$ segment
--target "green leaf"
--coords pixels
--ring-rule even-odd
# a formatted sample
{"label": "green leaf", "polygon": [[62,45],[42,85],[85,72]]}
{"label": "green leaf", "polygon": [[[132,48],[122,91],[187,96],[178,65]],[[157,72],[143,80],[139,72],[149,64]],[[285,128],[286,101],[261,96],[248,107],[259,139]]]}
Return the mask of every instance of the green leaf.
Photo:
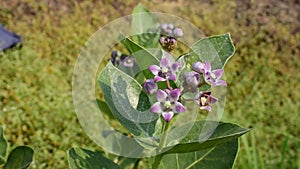
{"label": "green leaf", "polygon": [[71,169],[121,169],[121,167],[116,164],[112,161],[106,158],[99,152],[94,152],[89,150],[78,148],[71,148],[68,152],[68,157],[69,165]]}
{"label": "green leaf", "polygon": [[132,21],[131,26],[132,30],[133,38],[139,44],[147,48],[153,48],[157,47],[160,34],[158,33],[159,29],[158,30],[159,25],[157,21],[157,18],[152,15],[149,11],[140,4],[138,4],[134,9],[132,13]]}
{"label": "green leaf", "polygon": [[[185,153],[190,152],[197,151],[209,148],[222,143],[235,139],[244,134],[248,132],[251,129],[242,128],[235,124],[221,122],[211,121],[196,121],[191,129],[187,134],[182,140],[178,140],[180,144],[178,144],[173,147],[166,147],[165,150],[168,150],[163,154],[180,153]],[[170,137],[169,137],[167,142],[174,141],[182,131],[184,132],[189,125],[181,126],[178,130],[174,130],[169,133]]]}
{"label": "green leaf", "polygon": [[142,92],[142,87],[136,80],[129,76],[125,73],[119,70],[110,63],[109,62],[104,69],[100,74],[99,79],[99,83],[103,93],[105,100],[111,111],[117,120],[126,128],[132,133],[136,136],[145,136],[149,137],[154,133],[155,127],[156,122],[158,118],[158,115],[150,112],[148,111],[150,110],[142,111],[146,109],[143,106],[149,107],[150,105],[149,100],[146,95],[141,94]]}
{"label": "green leaf", "polygon": [[4,169],[27,169],[30,165],[33,159],[34,150],[29,147],[25,146],[19,146],[12,150],[9,155],[7,161],[4,166]]}
{"label": "green leaf", "polygon": [[7,149],[7,142],[5,138],[4,137],[4,132],[2,127],[0,127],[0,165],[4,164],[5,160],[6,153]]}
{"label": "green leaf", "polygon": [[233,44],[229,33],[226,33],[226,34],[214,36],[206,38],[204,38],[193,44],[191,48],[194,53],[200,59],[198,60],[203,62],[207,61],[210,61],[212,65],[212,69],[217,69],[224,68],[224,67],[226,63],[231,57],[234,53],[235,49]]}
{"label": "green leaf", "polygon": [[159,169],[171,169],[169,168],[176,169],[231,169],[234,163],[238,150],[238,139],[235,139],[230,141],[210,148],[195,152],[178,154],[170,154],[163,156],[162,160],[159,166]]}
{"label": "green leaf", "polygon": [[153,64],[159,65],[159,58],[156,56],[160,53],[156,53],[159,51],[150,51],[145,48],[129,38],[124,36],[125,35],[120,34],[119,38],[121,41],[121,42],[132,56],[135,58],[140,69],[141,70],[149,69],[148,68],[149,66]]}
{"label": "green leaf", "polygon": [[120,156],[119,159],[118,164],[123,168],[134,168],[132,167],[136,164],[134,163],[138,163],[140,159],[136,158],[132,158],[124,157]]}
{"label": "green leaf", "polygon": [[101,110],[101,112],[105,114],[109,119],[115,119],[115,118],[112,113],[110,109],[109,110],[109,106],[103,101],[98,99],[96,100],[100,110]]}

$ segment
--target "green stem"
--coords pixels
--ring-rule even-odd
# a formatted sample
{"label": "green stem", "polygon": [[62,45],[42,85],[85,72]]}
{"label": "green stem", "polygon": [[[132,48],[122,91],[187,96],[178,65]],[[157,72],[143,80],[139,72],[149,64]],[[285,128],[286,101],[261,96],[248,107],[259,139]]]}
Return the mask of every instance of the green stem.
{"label": "green stem", "polygon": [[[163,125],[162,130],[162,134],[159,144],[158,149],[157,153],[158,151],[158,155],[156,156],[155,157],[154,161],[152,165],[152,169],[154,169],[158,168],[158,167],[163,156],[163,154],[161,152],[161,151],[165,145],[167,140],[167,136],[168,132],[167,131],[170,125],[170,123],[163,120],[162,119]],[[160,152],[161,154],[159,154]]]}
{"label": "green stem", "polygon": [[139,166],[140,159],[138,159],[134,164],[134,165],[133,169],[138,169],[138,164]]}
{"label": "green stem", "polygon": [[162,137],[161,135],[161,137],[159,145],[158,150],[161,151],[161,149],[165,146],[168,132],[167,131],[169,127],[169,122],[167,122],[163,120]]}
{"label": "green stem", "polygon": [[155,157],[155,158],[151,168],[153,169],[157,169],[162,159],[163,155],[164,154],[160,154],[156,156]]}

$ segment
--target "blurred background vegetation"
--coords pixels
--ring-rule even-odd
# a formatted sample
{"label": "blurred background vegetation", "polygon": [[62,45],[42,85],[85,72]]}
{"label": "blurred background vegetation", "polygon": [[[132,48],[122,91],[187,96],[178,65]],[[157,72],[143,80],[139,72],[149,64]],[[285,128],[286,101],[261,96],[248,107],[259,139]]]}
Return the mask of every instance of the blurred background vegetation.
{"label": "blurred background vegetation", "polygon": [[[234,169],[259,169],[263,168],[300,169],[300,163],[300,62],[300,0],[251,0],[247,1],[239,0],[203,0],[199,1],[175,0],[164,1],[158,0],[152,1],[141,1],[143,5],[151,11],[170,13],[188,20],[197,26],[208,36],[230,32],[236,47],[236,53],[225,68],[228,85],[227,103],[224,114],[223,120],[238,123],[245,127],[254,127],[251,132],[241,138],[240,150]],[[42,1],[26,0],[0,0],[0,21],[5,27],[23,36],[23,45],[0,54],[0,125],[5,128],[5,134],[12,148],[22,144],[30,145],[36,151],[34,163],[30,168],[68,168],[66,152],[71,146],[98,147],[85,134],[80,126],[73,108],[71,91],[72,73],[76,60],[81,48],[91,35],[102,26],[119,17],[130,14],[132,10],[139,2],[134,0],[91,0],[87,1],[77,0],[70,1],[58,0],[46,0]]]}

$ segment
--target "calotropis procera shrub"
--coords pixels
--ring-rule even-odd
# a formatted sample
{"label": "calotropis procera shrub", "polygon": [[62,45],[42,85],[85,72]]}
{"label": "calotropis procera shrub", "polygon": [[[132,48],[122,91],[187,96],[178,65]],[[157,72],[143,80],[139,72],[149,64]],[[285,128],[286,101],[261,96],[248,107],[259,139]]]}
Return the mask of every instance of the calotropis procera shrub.
{"label": "calotropis procera shrub", "polygon": [[[121,168],[184,169],[199,169],[203,168],[220,169],[232,168],[238,151],[238,137],[250,131],[235,124],[219,122],[224,108],[227,83],[224,79],[224,66],[234,53],[234,48],[229,34],[202,38],[194,43],[188,52],[177,57],[175,53],[182,47],[181,39],[185,38],[187,31],[175,23],[160,23],[157,17],[139,4],[134,10],[131,20],[133,36],[124,36],[120,30],[119,41],[129,53],[113,50],[110,58],[100,73],[98,80],[103,98],[97,100],[99,108],[111,127],[88,133],[88,134],[102,146],[103,151],[95,151],[79,148],[71,148],[68,153],[70,167],[74,169],[89,168],[98,168],[117,169]],[[82,123],[84,128],[98,121],[91,116],[90,121]],[[88,113],[78,117],[89,117]],[[94,126],[105,126],[102,123]]]}

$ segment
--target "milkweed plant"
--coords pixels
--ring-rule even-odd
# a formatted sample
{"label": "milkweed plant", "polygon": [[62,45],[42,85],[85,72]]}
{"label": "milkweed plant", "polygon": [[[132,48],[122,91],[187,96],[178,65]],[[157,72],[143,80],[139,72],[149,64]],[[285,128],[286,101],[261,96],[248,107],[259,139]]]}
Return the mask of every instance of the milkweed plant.
{"label": "milkweed plant", "polygon": [[[97,102],[102,113],[106,116],[113,130],[122,134],[119,144],[114,144],[115,140],[105,141],[112,146],[108,151],[104,146],[97,150],[74,147],[69,150],[68,155],[69,164],[71,169],[95,168],[119,169],[123,168],[182,169],[202,169],[226,169],[232,168],[238,152],[238,137],[250,131],[235,124],[220,121],[225,102],[225,92],[230,83],[225,81],[224,66],[234,53],[234,46],[228,33],[221,35],[201,38],[190,47],[187,52],[183,52],[184,44],[180,42],[185,36],[187,30],[181,28],[181,25],[164,21],[160,21],[150,12],[139,4],[134,10],[131,21],[133,30],[137,29],[142,26],[147,26],[148,33],[135,34],[131,36],[124,36],[120,31],[119,36],[119,47],[109,54],[110,58],[105,60],[105,66],[98,75],[98,80],[101,91],[101,98]],[[102,132],[103,137],[108,138],[111,132]],[[121,44],[125,48],[120,48]]]}

